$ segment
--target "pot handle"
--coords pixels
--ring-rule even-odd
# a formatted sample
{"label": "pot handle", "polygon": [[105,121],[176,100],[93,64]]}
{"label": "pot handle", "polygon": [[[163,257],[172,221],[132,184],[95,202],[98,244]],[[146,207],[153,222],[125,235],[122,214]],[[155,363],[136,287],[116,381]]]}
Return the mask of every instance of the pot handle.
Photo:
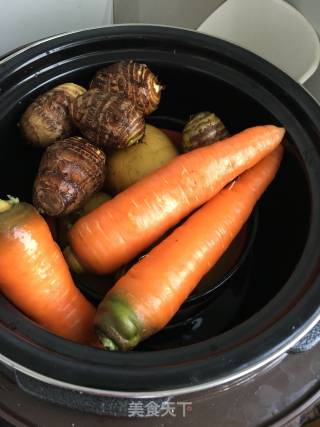
{"label": "pot handle", "polygon": [[227,0],[206,19],[196,30],[229,41],[258,55],[276,66],[289,75],[295,80],[302,84],[314,73],[320,63],[320,43],[316,32],[307,19],[295,8],[283,0]]}
{"label": "pot handle", "polygon": [[320,322],[318,322],[305,336],[288,351],[290,353],[300,353],[311,350],[314,347],[320,342]]}

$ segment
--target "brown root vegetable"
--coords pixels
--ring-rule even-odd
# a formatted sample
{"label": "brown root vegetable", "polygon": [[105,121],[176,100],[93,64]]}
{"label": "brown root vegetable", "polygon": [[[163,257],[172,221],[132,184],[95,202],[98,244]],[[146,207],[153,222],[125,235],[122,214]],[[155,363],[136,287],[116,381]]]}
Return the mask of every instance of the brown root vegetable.
{"label": "brown root vegetable", "polygon": [[91,89],[73,101],[70,107],[71,116],[74,122],[88,140],[94,144],[108,148],[125,148],[137,142],[143,137],[145,129],[145,124],[143,115],[134,105],[130,100],[121,95],[110,95],[98,89]]}
{"label": "brown root vegetable", "polygon": [[183,130],[182,139],[182,148],[184,152],[185,152],[204,146],[209,145],[217,141],[227,138],[229,135],[229,133],[225,126],[219,118],[213,113],[206,111],[207,112],[202,112],[192,116],[186,125]]}
{"label": "brown root vegetable", "polygon": [[47,148],[41,160],[37,176],[35,180],[33,192],[33,202],[36,208],[42,213],[52,216],[61,216],[69,214],[83,205],[93,193],[100,189],[104,181],[105,175],[105,165],[106,159],[103,151],[79,137],[74,137],[55,143]]}
{"label": "brown root vegetable", "polygon": [[72,83],[67,83],[58,86],[51,90],[39,96],[26,110],[22,116],[19,124],[21,129],[22,134],[25,139],[35,146],[45,147],[61,139],[63,139],[71,135],[74,129],[73,123],[68,110],[70,104],[73,100],[86,91],[83,87]]}
{"label": "brown root vegetable", "polygon": [[141,179],[146,175],[154,171],[174,158],[179,154],[175,146],[165,134],[159,129],[146,123],[145,135],[139,143],[127,148],[110,153],[106,170],[106,178],[105,185],[106,189],[114,193],[120,192]]}
{"label": "brown root vegetable", "polygon": [[156,110],[161,98],[161,92],[164,87],[158,82],[157,78],[150,70],[146,64],[142,64],[131,61],[122,61],[108,66],[98,71],[94,77],[90,84],[90,88],[95,88],[100,89],[109,94],[122,94],[128,98],[146,115]]}

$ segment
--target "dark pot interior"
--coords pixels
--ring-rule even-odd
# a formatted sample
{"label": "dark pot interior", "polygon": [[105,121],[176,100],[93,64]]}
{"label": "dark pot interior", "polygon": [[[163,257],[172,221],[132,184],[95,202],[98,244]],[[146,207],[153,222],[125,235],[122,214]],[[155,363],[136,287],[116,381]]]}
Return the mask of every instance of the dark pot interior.
{"label": "dark pot interior", "polygon": [[278,175],[259,203],[259,223],[250,257],[235,281],[221,292],[216,299],[178,328],[167,330],[151,338],[129,354],[112,354],[70,343],[43,330],[26,318],[4,298],[0,296],[0,324],[1,354],[19,364],[61,381],[103,390],[150,391],[196,386],[231,375],[238,375],[289,346],[318,315],[320,288],[318,284],[320,209],[318,185],[320,169],[319,152],[319,107],[298,85],[274,67],[253,55],[227,43],[192,32],[158,27],[120,27],[92,30],[58,38],[32,48],[0,65],[0,78],[1,196],[8,194],[30,201],[33,181],[42,152],[27,146],[20,138],[17,122],[24,109],[38,94],[60,83],[72,81],[86,86],[95,71],[102,65],[122,59],[132,59],[147,63],[166,87],[158,110],[149,118],[149,122],[179,130],[190,115],[203,110],[215,111],[233,134],[249,126],[271,123],[283,125],[287,128],[285,157]]}

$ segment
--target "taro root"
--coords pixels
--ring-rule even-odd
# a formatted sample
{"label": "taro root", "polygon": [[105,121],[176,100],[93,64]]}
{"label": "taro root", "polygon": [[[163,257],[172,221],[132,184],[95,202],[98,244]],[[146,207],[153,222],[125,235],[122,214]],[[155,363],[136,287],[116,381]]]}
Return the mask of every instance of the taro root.
{"label": "taro root", "polygon": [[39,96],[25,111],[20,121],[20,125],[22,134],[25,139],[35,146],[45,147],[57,141],[65,138],[71,135],[74,129],[73,123],[69,113],[69,106],[71,101],[86,91],[83,87],[72,83],[67,83],[58,86]]}
{"label": "taro root", "polygon": [[137,142],[143,137],[145,129],[145,124],[143,115],[134,105],[130,100],[121,95],[110,95],[98,89],[91,89],[86,92],[74,100],[70,106],[70,112],[73,120],[84,136],[91,142],[97,145],[107,148],[125,148]]}
{"label": "taro root", "polygon": [[213,113],[206,111],[207,112],[202,112],[192,116],[186,125],[183,130],[182,139],[182,148],[184,152],[190,151],[196,148],[208,145],[228,137],[229,133],[225,126],[219,118]]}
{"label": "taro root", "polygon": [[160,100],[163,87],[158,81],[156,76],[149,69],[146,64],[142,64],[131,61],[122,61],[108,66],[98,71],[94,77],[90,84],[90,88],[98,88],[109,94],[122,94],[128,98],[146,115],[156,110]]}
{"label": "taro root", "polygon": [[33,202],[36,208],[42,213],[52,216],[61,216],[66,215],[80,208],[90,197],[95,192],[99,190],[103,183],[105,178],[105,168],[106,158],[103,151],[89,143],[85,139],[78,137],[73,137],[55,143],[47,148],[41,160],[37,176],[34,183],[33,196]]}

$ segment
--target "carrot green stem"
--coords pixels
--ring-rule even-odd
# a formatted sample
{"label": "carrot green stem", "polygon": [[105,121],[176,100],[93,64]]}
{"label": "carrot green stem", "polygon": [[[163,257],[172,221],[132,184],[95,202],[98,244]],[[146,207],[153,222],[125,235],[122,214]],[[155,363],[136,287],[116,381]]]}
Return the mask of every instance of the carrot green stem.
{"label": "carrot green stem", "polygon": [[19,203],[19,199],[8,195],[8,200],[4,200],[0,199],[0,213],[6,212],[6,211],[10,210],[13,206],[18,204]]}
{"label": "carrot green stem", "polygon": [[104,299],[98,308],[95,320],[96,333],[102,344],[106,349],[113,350],[120,348],[122,350],[128,350],[134,347],[141,341],[142,333],[142,326],[134,311],[128,303],[123,299],[117,296],[111,296]]}

